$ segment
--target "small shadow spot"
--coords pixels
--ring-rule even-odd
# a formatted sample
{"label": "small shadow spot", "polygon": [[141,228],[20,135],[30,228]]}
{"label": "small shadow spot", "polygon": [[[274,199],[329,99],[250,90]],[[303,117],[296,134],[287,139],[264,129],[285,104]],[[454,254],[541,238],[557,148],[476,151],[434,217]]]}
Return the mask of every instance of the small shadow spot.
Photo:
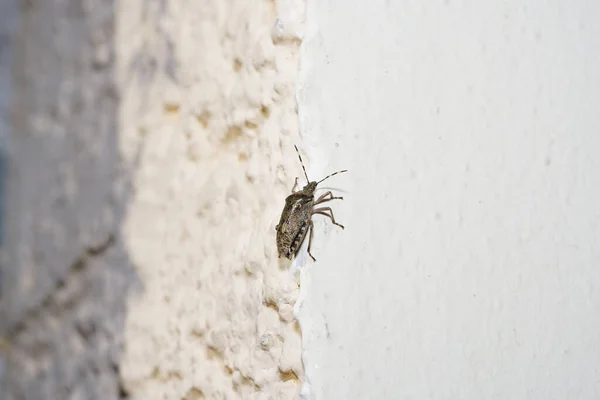
{"label": "small shadow spot", "polygon": [[260,391],[260,387],[256,384],[254,380],[248,377],[242,375],[241,380],[241,385],[235,385],[235,391],[240,392],[242,388],[240,387],[243,386],[248,387],[252,389],[255,393],[256,392]]}
{"label": "small shadow spot", "polygon": [[218,350],[213,347],[207,347],[206,353],[207,357],[207,359],[212,360],[218,359],[222,359],[223,356],[222,355]]}
{"label": "small shadow spot", "polygon": [[196,328],[194,328],[190,331],[190,335],[194,338],[200,340],[204,340],[204,332],[203,332]]}
{"label": "small shadow spot", "polygon": [[254,123],[249,121],[245,121],[244,126],[249,129],[257,129],[258,125]]}
{"label": "small shadow spot", "polygon": [[265,118],[269,118],[270,114],[270,110],[267,106],[263,105],[262,105],[260,109],[261,115]]}
{"label": "small shadow spot", "polygon": [[271,309],[278,313],[279,313],[279,308],[277,304],[271,301],[265,301],[264,304],[266,307]]}
{"label": "small shadow spot", "polygon": [[235,125],[230,127],[229,127],[224,138],[223,142],[226,143],[230,143],[236,140],[241,137],[243,133],[242,129],[239,126]]}
{"label": "small shadow spot", "polygon": [[199,389],[195,387],[190,388],[183,398],[183,400],[200,400],[205,398],[205,396],[203,392]]}
{"label": "small shadow spot", "polygon": [[209,124],[210,118],[211,120],[212,115],[209,111],[205,110],[200,115],[196,116],[197,119],[200,123],[203,128],[207,128]]}
{"label": "small shadow spot", "polygon": [[297,375],[292,371],[288,371],[284,372],[280,370],[279,373],[280,381],[285,382],[290,381],[297,382],[295,383],[299,382],[299,379]]}
{"label": "small shadow spot", "polygon": [[293,323],[293,328],[295,332],[302,336],[302,333],[300,325],[296,319]]}
{"label": "small shadow spot", "polygon": [[79,258],[73,263],[71,267],[71,271],[75,273],[82,270],[83,269],[85,265],[85,261],[83,258]]}
{"label": "small shadow spot", "polygon": [[123,383],[124,382],[119,382],[119,387],[118,385],[119,393],[119,397],[120,399],[124,399],[129,397],[129,394]]}
{"label": "small shadow spot", "polygon": [[179,104],[171,103],[168,103],[164,104],[164,110],[166,114],[176,114],[178,113],[180,109],[180,105]]}
{"label": "small shadow spot", "polygon": [[233,69],[235,72],[239,72],[241,69],[243,65],[242,61],[238,58],[236,58],[233,63]]}

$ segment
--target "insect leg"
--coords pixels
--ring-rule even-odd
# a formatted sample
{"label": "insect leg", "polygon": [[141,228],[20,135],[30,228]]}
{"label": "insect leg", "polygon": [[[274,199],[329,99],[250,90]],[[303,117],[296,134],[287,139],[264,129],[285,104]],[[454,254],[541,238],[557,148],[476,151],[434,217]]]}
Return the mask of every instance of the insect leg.
{"label": "insect leg", "polygon": [[319,208],[313,209],[312,214],[318,214],[326,216],[330,218],[331,218],[333,224],[338,226],[344,229],[344,226],[336,222],[333,215],[332,209],[329,207],[321,207],[323,208]]}
{"label": "insect leg", "polygon": [[[331,191],[328,191],[322,195],[315,201],[314,205],[315,205],[328,201],[336,199],[339,199],[343,200],[343,197],[334,197]],[[329,199],[325,197],[329,195]]]}
{"label": "insect leg", "polygon": [[292,189],[292,193],[294,193],[296,188],[298,184],[298,177],[295,178],[295,183]]}
{"label": "insect leg", "polygon": [[311,250],[311,245],[313,234],[313,223],[310,219],[308,222],[309,228],[309,235],[308,248],[307,250],[310,257],[312,258],[313,262],[316,262],[316,260],[312,254],[311,253],[310,248]]}

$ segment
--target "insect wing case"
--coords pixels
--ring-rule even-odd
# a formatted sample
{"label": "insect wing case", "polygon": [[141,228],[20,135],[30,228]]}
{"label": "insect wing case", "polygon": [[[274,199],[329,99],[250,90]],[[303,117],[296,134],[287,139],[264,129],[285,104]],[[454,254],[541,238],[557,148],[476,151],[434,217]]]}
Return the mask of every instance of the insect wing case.
{"label": "insect wing case", "polygon": [[277,226],[277,244],[279,256],[282,257],[290,258],[296,253],[306,234],[311,215],[313,202],[313,197],[300,192],[289,195],[286,199],[286,203],[279,222]]}

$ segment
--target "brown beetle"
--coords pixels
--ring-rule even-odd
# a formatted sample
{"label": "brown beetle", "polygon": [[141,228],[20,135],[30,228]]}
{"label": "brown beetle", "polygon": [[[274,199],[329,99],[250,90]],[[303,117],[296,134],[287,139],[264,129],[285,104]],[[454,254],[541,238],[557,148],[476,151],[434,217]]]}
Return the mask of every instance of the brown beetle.
{"label": "brown beetle", "polygon": [[331,200],[338,199],[342,200],[344,197],[334,197],[331,191],[326,192],[315,200],[314,195],[318,184],[331,177],[340,173],[347,172],[347,170],[342,170],[329,175],[318,182],[309,180],[299,152],[296,146],[294,146],[300,160],[308,184],[302,188],[302,190],[295,191],[298,184],[298,178],[295,179],[295,184],[290,195],[286,199],[279,223],[276,227],[276,240],[279,257],[285,257],[291,260],[293,256],[297,253],[308,231],[309,236],[308,249],[308,253],[311,258],[316,261],[310,251],[312,239],[313,226],[312,215],[317,214],[324,215],[332,219],[332,223],[344,229],[344,226],[336,222],[330,207],[325,207],[313,208],[317,205]]}

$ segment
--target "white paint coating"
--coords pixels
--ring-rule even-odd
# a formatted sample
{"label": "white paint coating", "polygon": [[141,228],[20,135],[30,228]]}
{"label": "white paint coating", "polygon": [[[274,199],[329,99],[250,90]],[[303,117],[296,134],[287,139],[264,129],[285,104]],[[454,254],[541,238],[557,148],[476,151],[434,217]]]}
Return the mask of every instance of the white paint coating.
{"label": "white paint coating", "polygon": [[117,62],[122,98],[120,121],[123,157],[137,162],[133,193],[122,233],[129,254],[144,287],[140,294],[131,300],[125,328],[125,351],[120,368],[122,380],[132,399],[225,399],[280,400],[295,398],[304,374],[301,357],[302,338],[292,311],[300,290],[287,262],[278,260],[275,239],[275,227],[295,174],[300,171],[292,144],[299,142],[295,97],[304,5],[303,1],[238,0],[193,2],[155,2],[119,1],[117,32]]}
{"label": "white paint coating", "polygon": [[335,215],[347,228],[343,232],[322,219],[317,220],[313,250],[318,262],[304,270],[302,303],[296,306],[303,330],[305,371],[312,396],[317,399],[588,399],[600,398],[600,169],[600,3],[592,1],[478,2],[443,1],[427,2],[310,1],[301,61],[300,123],[314,178],[341,167],[351,170],[327,184],[346,191],[344,201],[332,205]]}

